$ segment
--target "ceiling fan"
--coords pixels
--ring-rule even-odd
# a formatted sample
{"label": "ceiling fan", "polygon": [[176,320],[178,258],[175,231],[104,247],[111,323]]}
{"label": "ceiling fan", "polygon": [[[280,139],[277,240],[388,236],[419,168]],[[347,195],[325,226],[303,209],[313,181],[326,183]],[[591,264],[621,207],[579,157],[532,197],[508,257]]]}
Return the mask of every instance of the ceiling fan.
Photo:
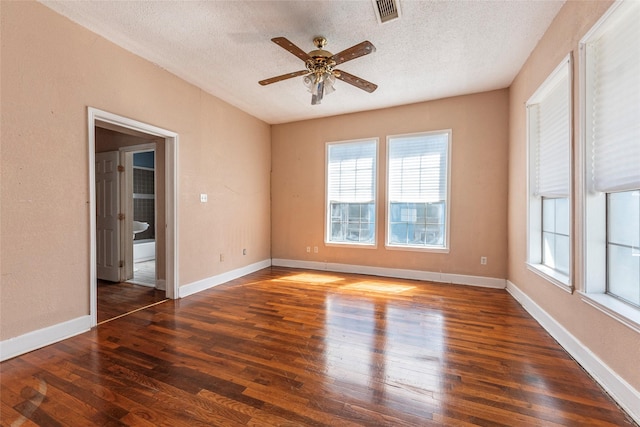
{"label": "ceiling fan", "polygon": [[334,55],[323,49],[327,42],[326,38],[319,36],[312,40],[317,49],[307,53],[284,37],[276,37],[271,40],[305,62],[306,70],[297,71],[266,79],[259,82],[262,86],[299,76],[304,76],[303,82],[312,94],[311,105],[320,104],[323,96],[335,90],[333,86],[336,78],[370,93],[377,89],[377,85],[341,70],[334,69],[335,66],[356,58],[375,52],[375,46],[368,41],[364,41]]}

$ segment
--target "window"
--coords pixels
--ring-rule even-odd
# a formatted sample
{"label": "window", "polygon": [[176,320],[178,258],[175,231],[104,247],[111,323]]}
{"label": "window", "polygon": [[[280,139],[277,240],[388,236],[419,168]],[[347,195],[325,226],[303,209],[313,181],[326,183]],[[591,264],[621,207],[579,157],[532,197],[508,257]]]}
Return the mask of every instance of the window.
{"label": "window", "polygon": [[448,193],[449,157],[451,130],[409,135],[388,137],[387,228],[387,246],[394,247],[428,249],[448,249]]}
{"label": "window", "polygon": [[327,208],[326,243],[375,245],[375,216],[376,212],[375,199],[376,188],[375,183],[377,155],[377,140],[368,140],[355,142],[331,143],[327,145]]}
{"label": "window", "polygon": [[582,157],[586,180],[584,187],[584,252],[585,300],[640,332],[640,107],[640,25],[640,3],[632,1],[615,3],[581,43],[582,58],[581,65],[584,76],[583,101],[584,143]]}
{"label": "window", "polygon": [[568,56],[550,75],[538,89],[527,103],[528,148],[529,152],[528,219],[528,265],[534,271],[565,290],[572,291],[570,284],[570,222],[571,143],[571,60]]}

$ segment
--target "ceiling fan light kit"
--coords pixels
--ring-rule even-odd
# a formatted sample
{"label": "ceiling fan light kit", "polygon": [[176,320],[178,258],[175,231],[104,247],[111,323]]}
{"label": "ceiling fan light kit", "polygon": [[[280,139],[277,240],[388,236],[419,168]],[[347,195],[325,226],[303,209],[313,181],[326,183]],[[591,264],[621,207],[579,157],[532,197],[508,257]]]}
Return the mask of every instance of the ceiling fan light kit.
{"label": "ceiling fan light kit", "polygon": [[343,71],[334,69],[335,66],[353,59],[375,52],[375,46],[367,40],[335,54],[323,49],[327,42],[326,38],[319,36],[314,38],[313,42],[316,47],[313,51],[306,53],[284,37],[276,37],[271,40],[305,62],[306,70],[289,73],[260,81],[259,84],[266,85],[291,78],[303,76],[303,82],[312,96],[311,104],[316,105],[320,104],[324,96],[333,92],[336,78],[370,93],[377,89],[377,85]]}

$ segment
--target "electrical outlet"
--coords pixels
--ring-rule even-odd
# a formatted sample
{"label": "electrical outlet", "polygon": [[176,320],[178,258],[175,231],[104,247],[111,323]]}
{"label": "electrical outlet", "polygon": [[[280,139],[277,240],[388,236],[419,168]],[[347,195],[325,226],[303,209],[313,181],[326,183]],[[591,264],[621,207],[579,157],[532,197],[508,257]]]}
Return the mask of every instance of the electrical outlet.
{"label": "electrical outlet", "polygon": [[311,247],[309,246],[306,247],[306,252],[309,253],[311,252]]}
{"label": "electrical outlet", "polygon": [[487,257],[483,256],[480,259],[480,264],[482,265],[486,265],[487,263]]}
{"label": "electrical outlet", "polygon": [[206,203],[208,201],[208,197],[207,194],[203,193],[200,194],[200,199],[201,203]]}

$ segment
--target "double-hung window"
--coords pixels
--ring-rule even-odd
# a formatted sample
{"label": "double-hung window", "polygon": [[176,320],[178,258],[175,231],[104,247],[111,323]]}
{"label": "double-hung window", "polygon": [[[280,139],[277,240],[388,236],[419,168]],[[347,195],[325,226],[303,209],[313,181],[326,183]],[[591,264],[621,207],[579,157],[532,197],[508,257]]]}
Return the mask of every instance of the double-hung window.
{"label": "double-hung window", "polygon": [[570,222],[571,145],[571,61],[568,56],[550,75],[538,89],[527,103],[528,148],[529,152],[528,219],[528,265],[534,271],[565,290],[571,291],[570,282]]}
{"label": "double-hung window", "polygon": [[326,243],[369,245],[375,245],[376,215],[376,183],[377,139],[327,144],[327,184],[326,215]]}
{"label": "double-hung window", "polygon": [[616,2],[581,42],[583,83],[583,115],[584,142],[582,155],[585,180],[584,186],[584,252],[585,300],[640,332],[640,24],[640,3],[635,1]]}
{"label": "double-hung window", "polygon": [[451,130],[388,137],[387,186],[387,247],[441,250],[448,250],[449,168]]}

